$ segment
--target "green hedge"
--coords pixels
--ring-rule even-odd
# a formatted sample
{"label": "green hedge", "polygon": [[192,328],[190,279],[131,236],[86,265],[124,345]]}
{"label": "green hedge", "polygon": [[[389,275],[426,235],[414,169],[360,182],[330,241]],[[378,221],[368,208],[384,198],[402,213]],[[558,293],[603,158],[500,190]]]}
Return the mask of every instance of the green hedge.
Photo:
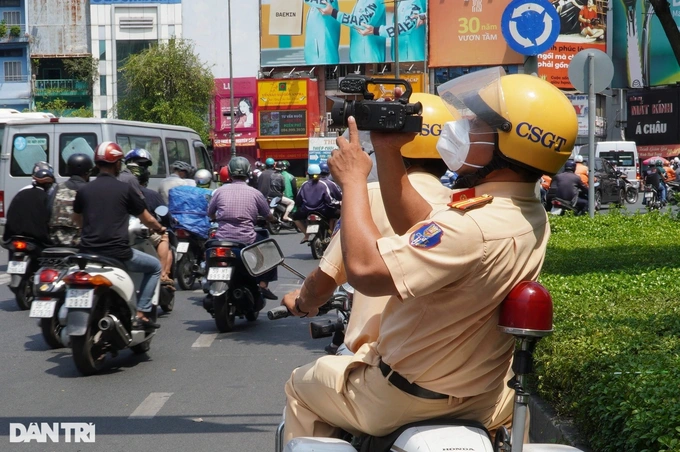
{"label": "green hedge", "polygon": [[539,342],[537,349],[537,387],[539,395],[550,402],[560,414],[570,416],[593,450],[598,452],[645,451],[680,451],[680,220],[669,213],[655,213],[629,215],[614,211],[594,218],[566,216],[551,218],[552,233],[540,282],[550,290],[554,303],[554,335]]}

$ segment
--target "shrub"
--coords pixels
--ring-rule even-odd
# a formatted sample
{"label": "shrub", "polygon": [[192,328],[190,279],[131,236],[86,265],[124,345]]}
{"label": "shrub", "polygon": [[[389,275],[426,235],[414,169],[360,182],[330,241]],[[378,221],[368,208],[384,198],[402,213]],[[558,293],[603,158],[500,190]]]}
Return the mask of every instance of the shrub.
{"label": "shrub", "polygon": [[21,33],[21,29],[20,26],[16,25],[12,25],[9,30],[10,34],[11,37],[15,38],[19,37]]}
{"label": "shrub", "polygon": [[5,20],[1,20],[3,21],[0,21],[0,39],[4,38],[7,36],[8,30]]}
{"label": "shrub", "polygon": [[555,313],[555,334],[539,343],[537,349],[538,393],[553,405],[559,413],[570,416],[595,451],[680,452],[680,302],[677,291],[680,269],[676,264],[680,255],[676,235],[680,222],[670,214],[654,213],[630,215],[613,212],[593,218],[568,216],[551,218],[552,233],[540,282],[549,289],[553,297]]}

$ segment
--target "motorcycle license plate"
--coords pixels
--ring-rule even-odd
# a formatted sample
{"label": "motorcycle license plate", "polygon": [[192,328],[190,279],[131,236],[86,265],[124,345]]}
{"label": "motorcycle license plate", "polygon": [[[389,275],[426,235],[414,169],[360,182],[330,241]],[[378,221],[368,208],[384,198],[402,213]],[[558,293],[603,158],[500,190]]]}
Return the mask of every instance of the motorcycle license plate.
{"label": "motorcycle license plate", "polygon": [[553,207],[552,208],[550,213],[554,215],[561,215],[562,211],[562,209],[561,208]]}
{"label": "motorcycle license plate", "polygon": [[27,269],[28,262],[22,261],[11,261],[8,263],[7,272],[9,274],[25,274]]}
{"label": "motorcycle license plate", "polygon": [[[651,192],[645,192],[644,197],[646,199],[653,199],[654,194]],[[8,271],[9,273],[9,270]]]}
{"label": "motorcycle license plate", "polygon": [[66,308],[91,308],[93,301],[94,289],[68,289],[66,294],[65,303]]}
{"label": "motorcycle license plate", "polygon": [[189,247],[189,243],[187,242],[179,242],[177,246],[177,252],[180,253],[185,253],[188,251]]}
{"label": "motorcycle license plate", "polygon": [[307,226],[306,231],[307,234],[318,233],[319,229],[319,225],[318,224],[315,224]]}
{"label": "motorcycle license plate", "polygon": [[233,267],[211,267],[208,272],[207,281],[230,281],[233,270]]}
{"label": "motorcycle license plate", "polygon": [[54,313],[56,304],[56,300],[35,300],[31,303],[31,307],[29,317],[34,318],[51,318]]}

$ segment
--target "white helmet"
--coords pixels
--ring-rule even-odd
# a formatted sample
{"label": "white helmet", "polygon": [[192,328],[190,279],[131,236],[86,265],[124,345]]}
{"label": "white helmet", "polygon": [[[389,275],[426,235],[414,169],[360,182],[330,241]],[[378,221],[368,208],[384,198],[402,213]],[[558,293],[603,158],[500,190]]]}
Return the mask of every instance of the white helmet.
{"label": "white helmet", "polygon": [[582,155],[578,154],[580,155],[576,155],[574,160],[575,160],[576,163],[583,163],[584,159]]}
{"label": "white helmet", "polygon": [[676,157],[672,160],[676,163],[680,163],[680,158],[678,157]]}

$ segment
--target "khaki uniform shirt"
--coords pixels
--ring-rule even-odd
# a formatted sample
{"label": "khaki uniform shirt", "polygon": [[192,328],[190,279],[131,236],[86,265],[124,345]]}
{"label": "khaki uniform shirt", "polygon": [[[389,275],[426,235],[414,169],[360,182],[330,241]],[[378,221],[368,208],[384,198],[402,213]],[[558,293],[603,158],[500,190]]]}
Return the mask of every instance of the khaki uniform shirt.
{"label": "khaki uniform shirt", "polygon": [[416,225],[405,235],[380,238],[377,244],[400,296],[391,297],[382,315],[376,347],[383,360],[408,380],[428,389],[460,398],[482,394],[498,387],[506,375],[513,348],[513,337],[497,330],[499,307],[504,298],[517,283],[527,280],[536,280],[541,269],[549,236],[549,226],[546,213],[536,195],[536,183],[487,183],[476,187],[476,197],[486,193],[494,197],[491,203],[466,212],[450,209],[434,213],[431,218]]}
{"label": "khaki uniform shirt", "polygon": [[[369,297],[355,291],[350,319],[345,334],[345,344],[352,352],[356,352],[363,344],[377,341],[380,316],[389,298],[388,296],[380,297]],[[419,172],[413,172],[408,175],[410,181],[416,190],[433,206],[433,210],[443,210],[451,199],[451,190],[443,186],[440,181],[429,173]],[[319,267],[322,271],[334,279],[337,285],[341,285],[347,281],[342,255],[340,234],[335,234],[332,239],[321,260]],[[386,238],[395,234],[387,218],[378,182],[373,182],[368,184],[369,203],[372,217],[382,236]]]}

